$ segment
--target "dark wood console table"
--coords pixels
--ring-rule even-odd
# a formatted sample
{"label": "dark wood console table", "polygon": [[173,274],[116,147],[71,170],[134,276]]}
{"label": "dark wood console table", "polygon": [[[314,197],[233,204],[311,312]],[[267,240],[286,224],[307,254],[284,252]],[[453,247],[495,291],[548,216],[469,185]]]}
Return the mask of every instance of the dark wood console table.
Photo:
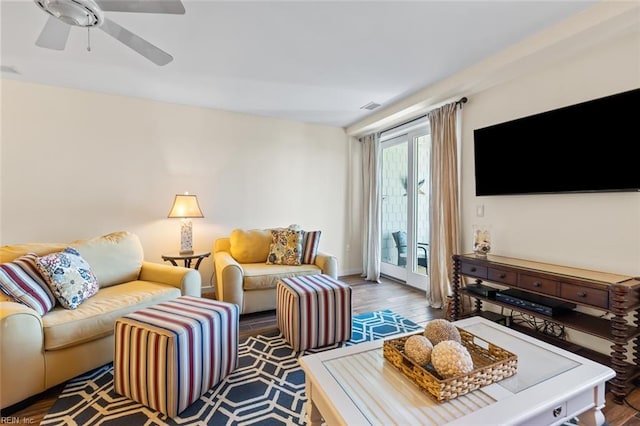
{"label": "dark wood console table", "polygon": [[[616,402],[621,404],[633,383],[640,375],[640,278],[499,256],[489,255],[482,257],[471,254],[453,255],[453,303],[451,314],[454,321],[462,317],[462,296],[466,295],[475,299],[474,312],[480,313],[483,301],[517,311],[524,312],[612,342],[610,357],[606,359],[607,363],[616,373],[616,377],[610,381],[611,391]],[[552,316],[548,316],[468,291],[462,276],[475,279],[475,284],[479,285],[484,281],[542,296],[549,297],[582,306],[604,311],[611,314],[610,318],[594,316],[575,310]],[[627,346],[631,343],[631,363],[627,361]],[[632,325],[625,318],[630,314],[632,318]]]}

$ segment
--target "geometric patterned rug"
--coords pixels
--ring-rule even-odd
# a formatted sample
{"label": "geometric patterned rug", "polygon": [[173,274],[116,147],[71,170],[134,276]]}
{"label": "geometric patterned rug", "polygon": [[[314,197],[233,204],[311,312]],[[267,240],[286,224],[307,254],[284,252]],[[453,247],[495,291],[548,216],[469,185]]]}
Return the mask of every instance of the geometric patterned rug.
{"label": "geometric patterned rug", "polygon": [[113,386],[113,367],[111,363],[69,381],[49,412],[44,418],[40,425],[118,426],[211,425],[305,425],[305,375],[297,360],[299,356],[387,337],[400,333],[415,331],[421,328],[411,321],[389,310],[385,310],[353,316],[351,341],[296,354],[279,332],[249,337],[241,340],[239,346],[239,364],[237,369],[178,416],[172,418],[115,393]]}

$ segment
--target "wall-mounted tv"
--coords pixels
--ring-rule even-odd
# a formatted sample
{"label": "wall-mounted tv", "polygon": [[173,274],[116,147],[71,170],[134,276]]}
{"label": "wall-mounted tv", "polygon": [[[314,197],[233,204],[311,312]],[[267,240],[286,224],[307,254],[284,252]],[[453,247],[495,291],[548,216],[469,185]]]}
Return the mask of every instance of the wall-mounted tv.
{"label": "wall-mounted tv", "polygon": [[640,191],[640,88],[474,130],[475,187],[477,196],[548,193],[613,192]]}

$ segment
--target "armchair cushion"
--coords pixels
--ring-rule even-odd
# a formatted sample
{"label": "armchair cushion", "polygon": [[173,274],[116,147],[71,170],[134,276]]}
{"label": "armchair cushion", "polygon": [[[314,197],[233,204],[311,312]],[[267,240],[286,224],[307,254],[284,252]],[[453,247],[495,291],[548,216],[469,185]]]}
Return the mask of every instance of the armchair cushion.
{"label": "armchair cushion", "polygon": [[301,265],[302,243],[302,231],[295,230],[287,228],[288,229],[275,229],[271,230],[272,240],[269,253],[266,262],[267,264],[286,265]]}
{"label": "armchair cushion", "polygon": [[269,253],[270,246],[272,238],[270,230],[261,230],[257,229],[249,230],[236,229],[231,232],[230,239],[230,252],[234,259],[241,263],[252,263],[265,262]]}
{"label": "armchair cushion", "polygon": [[303,240],[302,257],[301,264],[314,264],[317,255],[319,242],[320,241],[321,231],[307,231],[303,233]]}
{"label": "armchair cushion", "polygon": [[297,266],[291,265],[279,265],[260,263],[244,264],[242,266],[244,279],[242,288],[245,291],[271,289],[276,289],[277,283],[280,279],[303,275],[310,275],[323,273],[319,266],[306,264]]}

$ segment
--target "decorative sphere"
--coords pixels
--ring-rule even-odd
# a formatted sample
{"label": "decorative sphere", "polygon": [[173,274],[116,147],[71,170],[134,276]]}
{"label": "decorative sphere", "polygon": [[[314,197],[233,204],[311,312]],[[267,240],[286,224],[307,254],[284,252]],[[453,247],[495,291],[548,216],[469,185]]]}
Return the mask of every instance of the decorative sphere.
{"label": "decorative sphere", "polygon": [[418,364],[422,366],[430,363],[433,346],[429,340],[422,335],[417,334],[411,336],[405,341],[404,350],[406,356]]}
{"label": "decorative sphere", "polygon": [[443,341],[435,345],[432,351],[431,358],[431,363],[438,374],[444,378],[448,378],[463,374],[470,373],[473,369],[473,361],[471,356],[466,347],[458,342],[450,340]]}
{"label": "decorative sphere", "polygon": [[434,346],[443,341],[452,340],[461,343],[461,337],[459,332],[455,325],[447,320],[443,319],[436,319],[428,322],[425,327],[424,336],[428,338]]}

